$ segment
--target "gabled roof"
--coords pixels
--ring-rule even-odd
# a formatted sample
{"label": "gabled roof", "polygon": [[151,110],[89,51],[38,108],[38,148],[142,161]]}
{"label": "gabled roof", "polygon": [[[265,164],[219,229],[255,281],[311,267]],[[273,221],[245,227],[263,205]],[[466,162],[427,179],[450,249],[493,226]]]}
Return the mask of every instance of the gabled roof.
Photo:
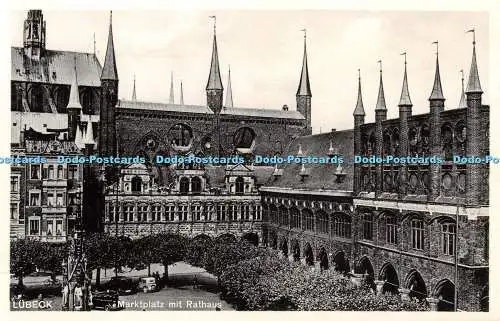
{"label": "gabled roof", "polygon": [[[124,100],[120,100],[117,108],[147,110],[162,111],[186,113],[207,114],[213,115],[207,106],[197,105],[188,105],[170,104],[134,101]],[[220,111],[222,115],[232,115],[239,116],[260,117],[290,119],[299,119],[303,120],[304,116],[298,111],[284,111],[280,109],[268,109],[246,108],[241,108],[236,107]]]}
{"label": "gabled roof", "polygon": [[78,78],[78,86],[87,86],[98,87],[101,85],[100,76],[102,68],[95,54],[90,53],[50,50],[45,50],[43,55],[39,61],[28,58],[24,53],[24,48],[20,47],[11,47],[11,81],[35,82],[56,84],[71,85],[73,79],[75,67],[75,59]]}
{"label": "gabled roof", "polygon": [[300,137],[293,141],[288,147],[283,155],[296,155],[300,144],[304,157],[310,156],[327,157],[331,141],[333,148],[337,148],[339,156],[343,156],[344,160],[344,164],[342,164],[342,172],[346,174],[342,182],[338,182],[335,174],[337,169],[337,164],[305,164],[306,170],[309,176],[302,180],[299,174],[302,168],[302,164],[289,164],[277,167],[283,170],[282,175],[275,178],[270,178],[266,186],[283,188],[307,190],[321,190],[352,191],[353,187],[353,165],[348,163],[353,157],[353,148],[354,130],[345,130]]}

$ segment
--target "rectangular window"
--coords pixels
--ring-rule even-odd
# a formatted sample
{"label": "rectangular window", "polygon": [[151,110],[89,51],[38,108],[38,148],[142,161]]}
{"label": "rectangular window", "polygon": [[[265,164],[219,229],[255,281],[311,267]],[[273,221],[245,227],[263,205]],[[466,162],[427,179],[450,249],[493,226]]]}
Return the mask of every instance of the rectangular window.
{"label": "rectangular window", "polygon": [[183,205],[179,206],[179,220],[182,221],[187,221],[188,219],[188,206],[186,205]]}
{"label": "rectangular window", "polygon": [[152,221],[157,221],[157,222],[161,221],[161,206],[157,205],[155,206],[153,206],[152,217]]}
{"label": "rectangular window", "polygon": [[319,233],[324,234],[328,234],[328,214],[323,212],[319,212],[317,215],[317,229]]}
{"label": "rectangular window", "polygon": [[31,165],[30,172],[30,179],[37,179],[37,180],[41,178],[40,175],[40,165]]}
{"label": "rectangular window", "polygon": [[11,190],[11,192],[19,192],[19,176],[11,176],[10,186]]}
{"label": "rectangular window", "polygon": [[64,198],[63,193],[57,193],[56,196],[56,206],[60,207],[64,206]]}
{"label": "rectangular window", "polygon": [[46,235],[48,236],[52,236],[53,234],[53,222],[54,221],[50,220],[48,221],[47,222],[47,231]]}
{"label": "rectangular window", "polygon": [[10,219],[17,219],[18,217],[19,208],[17,203],[11,203],[10,206]]}
{"label": "rectangular window", "polygon": [[56,219],[56,235],[62,235],[63,225],[63,221],[58,219],[57,221]]}
{"label": "rectangular window", "polygon": [[454,223],[443,223],[441,227],[442,227],[441,232],[442,230],[442,237],[443,253],[447,255],[454,255],[455,253],[455,238],[456,228]]}
{"label": "rectangular window", "polygon": [[77,165],[71,164],[69,164],[68,167],[68,179],[78,179],[78,175],[77,173],[78,169]]}
{"label": "rectangular window", "polygon": [[388,216],[387,218],[386,216],[386,242],[390,244],[397,244],[397,230],[396,217],[392,216]]}
{"label": "rectangular window", "polygon": [[30,219],[29,222],[29,235],[39,235],[40,233],[40,221],[37,219]]}
{"label": "rectangular window", "polygon": [[371,214],[363,214],[363,239],[368,240],[372,240],[373,238],[373,219]]}
{"label": "rectangular window", "polygon": [[55,202],[54,195],[53,193],[48,193],[47,196],[47,205],[50,207],[55,206]]}
{"label": "rectangular window", "polygon": [[336,237],[346,238],[350,238],[351,236],[351,220],[349,216],[336,214],[333,217],[331,225],[331,233]]}
{"label": "rectangular window", "polygon": [[32,206],[40,206],[40,192],[30,192],[30,196],[29,205]]}
{"label": "rectangular window", "polygon": [[226,216],[225,209],[225,205],[223,204],[219,204],[217,207],[217,221],[225,221],[226,218],[224,217]]}
{"label": "rectangular window", "polygon": [[417,219],[415,219],[411,221],[411,238],[412,248],[418,250],[423,250],[424,238],[424,224],[423,220]]}
{"label": "rectangular window", "polygon": [[192,207],[191,205],[191,209],[192,219],[194,221],[201,221],[201,206],[199,205],[193,205]]}

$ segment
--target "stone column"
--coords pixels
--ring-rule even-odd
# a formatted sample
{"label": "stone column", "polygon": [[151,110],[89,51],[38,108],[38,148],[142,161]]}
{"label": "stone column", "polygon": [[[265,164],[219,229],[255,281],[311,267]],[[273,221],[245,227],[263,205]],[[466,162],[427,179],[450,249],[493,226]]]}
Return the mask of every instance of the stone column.
{"label": "stone column", "polygon": [[383,287],[385,283],[385,281],[381,280],[378,280],[374,281],[374,282],[376,286],[376,294],[379,295],[377,296],[382,295],[383,291]]}
{"label": "stone column", "polygon": [[438,307],[439,299],[431,297],[427,298],[426,297],[427,303],[428,301],[430,307],[430,311],[434,311],[432,312],[438,311]]}
{"label": "stone column", "polygon": [[401,296],[401,300],[405,302],[407,302],[411,299],[409,295],[410,294],[410,290],[405,288],[399,288],[399,292]]}

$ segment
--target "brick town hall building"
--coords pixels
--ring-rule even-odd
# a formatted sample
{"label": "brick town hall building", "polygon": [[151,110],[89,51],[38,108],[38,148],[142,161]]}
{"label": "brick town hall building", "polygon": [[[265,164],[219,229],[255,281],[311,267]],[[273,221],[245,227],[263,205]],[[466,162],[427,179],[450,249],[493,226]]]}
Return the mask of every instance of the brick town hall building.
{"label": "brick town hall building", "polygon": [[[75,228],[75,219],[83,215],[85,228],[134,238],[163,231],[178,232],[193,237],[217,237],[223,235],[246,238],[254,243],[274,248],[288,258],[322,268],[333,268],[350,274],[354,283],[366,279],[377,291],[399,293],[404,300],[413,297],[427,301],[433,310],[454,310],[456,291],[459,310],[486,310],[488,302],[488,165],[458,165],[451,162],[451,155],[487,155],[489,150],[489,107],[481,104],[482,94],[474,49],[468,84],[456,109],[444,110],[438,59],[428,114],[413,115],[405,67],[398,119],[388,119],[381,74],[375,123],[365,124],[360,82],[353,129],[311,136],[311,96],[305,43],[295,110],[281,109],[235,108],[233,104],[230,80],[226,89],[226,102],[219,67],[217,40],[214,32],[205,105],[190,105],[174,103],[172,88],[168,104],[138,101],[134,90],[131,100],[118,100],[118,67],[115,57],[112,26],[110,22],[106,54],[102,67],[95,54],[50,50],[45,47],[45,24],[41,10],[30,10],[24,24],[24,46],[12,48],[11,106],[13,155],[30,156],[45,155],[47,164],[11,165],[11,239],[27,237],[49,242],[64,242]],[[205,165],[157,165],[153,161],[157,155],[239,155],[249,160],[255,154],[265,155],[340,156],[349,159],[356,155],[441,155],[446,162],[440,164],[412,165],[311,164],[270,167],[250,164],[221,166]],[[79,155],[94,153],[104,156],[143,156],[147,163],[107,168],[86,165],[56,164],[57,155]]]}

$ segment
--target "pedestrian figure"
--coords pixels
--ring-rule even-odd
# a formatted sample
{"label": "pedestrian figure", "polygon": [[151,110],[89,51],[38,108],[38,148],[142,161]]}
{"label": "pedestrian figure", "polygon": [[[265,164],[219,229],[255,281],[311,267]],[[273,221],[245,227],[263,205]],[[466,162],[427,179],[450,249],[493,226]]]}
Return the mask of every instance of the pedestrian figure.
{"label": "pedestrian figure", "polygon": [[65,284],[62,289],[62,304],[63,310],[67,309],[68,305],[69,289],[69,288],[68,284]]}
{"label": "pedestrian figure", "polygon": [[197,274],[194,275],[193,284],[193,289],[197,289],[198,287],[198,281]]}
{"label": "pedestrian figure", "polygon": [[74,305],[75,309],[80,310],[82,307],[82,302],[83,292],[80,284],[77,284],[77,285],[74,290]]}

